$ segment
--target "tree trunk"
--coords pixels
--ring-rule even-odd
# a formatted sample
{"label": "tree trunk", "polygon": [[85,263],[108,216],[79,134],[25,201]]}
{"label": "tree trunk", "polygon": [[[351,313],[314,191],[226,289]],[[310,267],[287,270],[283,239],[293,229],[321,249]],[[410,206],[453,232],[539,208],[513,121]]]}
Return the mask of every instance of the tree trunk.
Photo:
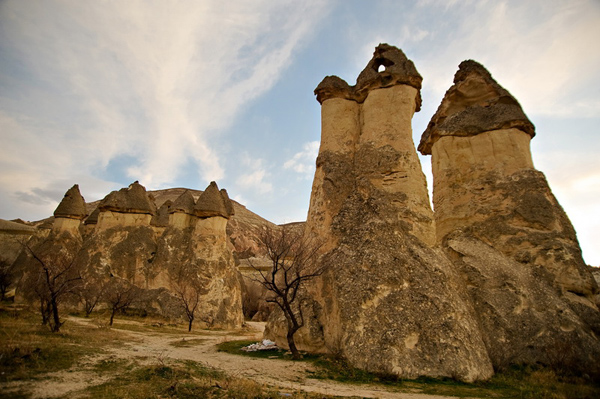
{"label": "tree trunk", "polygon": [[50,303],[53,319],[53,325],[51,325],[51,331],[54,332],[59,332],[61,324],[60,321],[58,308],[58,304],[56,300],[56,298],[52,298]]}
{"label": "tree trunk", "polygon": [[40,299],[40,310],[42,318],[42,325],[46,325],[48,322],[48,316],[47,305],[45,301],[41,298]]}
{"label": "tree trunk", "polygon": [[290,350],[292,354],[292,358],[295,360],[298,360],[302,358],[302,357],[295,344],[294,337],[295,331],[297,330],[292,328],[288,328],[287,339],[288,345]]}
{"label": "tree trunk", "polygon": [[113,307],[110,318],[109,326],[112,326],[113,324],[114,317],[116,312],[116,308]]}
{"label": "tree trunk", "polygon": [[194,319],[193,318],[189,318],[188,332],[191,332],[192,328],[192,324]]}

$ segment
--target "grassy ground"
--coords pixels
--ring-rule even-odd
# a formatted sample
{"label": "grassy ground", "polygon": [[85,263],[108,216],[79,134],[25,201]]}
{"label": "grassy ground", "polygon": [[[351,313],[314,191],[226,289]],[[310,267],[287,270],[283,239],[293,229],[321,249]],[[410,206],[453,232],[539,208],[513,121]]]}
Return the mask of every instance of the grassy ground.
{"label": "grassy ground", "polygon": [[[124,335],[115,329],[108,328],[102,315],[86,326],[68,322],[62,328],[60,333],[51,333],[47,327],[40,325],[39,315],[26,310],[0,304],[0,383],[24,381],[44,381],[50,378],[47,373],[80,368],[81,359],[106,355],[94,364],[89,365],[87,371],[103,376],[103,381],[85,391],[81,397],[93,398],[279,398],[291,393],[268,388],[249,380],[229,376],[196,362],[155,360],[149,364],[140,359],[120,359],[107,355],[109,349],[123,344]],[[306,355],[302,361],[313,362],[316,370],[306,377],[321,379],[328,379],[351,384],[386,384],[397,390],[460,397],[569,399],[600,398],[600,385],[580,376],[570,375],[545,368],[524,367],[511,369],[495,375],[490,381],[468,384],[455,381],[423,378],[415,380],[400,380],[394,377],[377,375],[352,368],[341,360],[315,355]],[[147,319],[117,319],[115,327],[155,334],[168,334],[185,331],[186,326]],[[243,356],[293,360],[285,351],[243,352],[239,349],[254,341],[230,341],[219,344],[219,350]],[[190,347],[204,340],[200,330],[193,336],[171,343],[178,347]],[[23,391],[0,395],[4,398],[29,398],[29,392]],[[300,398],[324,397],[294,391],[293,397]]]}
{"label": "grassy ground", "polygon": [[[79,393],[79,397],[92,399],[203,398],[229,398],[244,399],[279,398],[292,395],[296,398],[320,398],[324,396],[297,392],[275,390],[245,379],[228,376],[219,371],[192,361],[176,361],[157,359],[151,365],[139,363],[145,358],[133,359],[120,359],[106,354],[109,347],[122,345],[124,334],[107,327],[103,317],[92,318],[88,326],[68,322],[64,324],[60,333],[51,333],[47,327],[40,325],[40,316],[28,310],[0,304],[0,383],[27,381],[51,381],[50,373],[64,371],[85,371],[97,376],[102,376],[104,381]],[[160,323],[148,319],[139,325],[140,318],[116,320],[115,327],[156,334],[187,331],[183,325]],[[0,392],[0,397],[8,399],[31,398],[31,393],[24,387],[21,391]],[[199,343],[203,338],[190,338],[175,342],[171,345],[186,347]],[[85,367],[81,366],[81,360],[105,354],[105,358]],[[63,398],[71,398],[73,393],[67,393]]]}
{"label": "grassy ground", "polygon": [[[329,379],[341,382],[359,384],[371,383],[390,385],[405,391],[416,391],[427,394],[462,397],[539,399],[595,399],[600,398],[600,382],[595,382],[579,376],[562,373],[558,374],[551,369],[540,367],[515,367],[504,372],[496,374],[493,378],[488,381],[469,384],[449,379],[420,378],[415,380],[403,380],[396,377],[378,375],[353,368],[341,360],[322,356],[309,355],[302,360],[314,362],[317,370],[308,377],[319,379]],[[244,352],[239,349],[255,342],[251,341],[231,341],[219,344],[219,350],[233,354],[252,357],[286,359],[293,361],[284,351]]]}

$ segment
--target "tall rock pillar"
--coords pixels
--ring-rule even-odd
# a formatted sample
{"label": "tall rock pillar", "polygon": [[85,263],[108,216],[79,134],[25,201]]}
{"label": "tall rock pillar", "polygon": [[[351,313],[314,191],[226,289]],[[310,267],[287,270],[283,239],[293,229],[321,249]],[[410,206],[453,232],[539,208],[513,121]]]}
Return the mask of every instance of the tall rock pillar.
{"label": "tall rock pillar", "polygon": [[598,288],[583,260],[574,230],[565,213],[553,195],[543,174],[534,169],[529,146],[535,130],[515,98],[497,83],[483,66],[473,61],[466,61],[461,64],[449,89],[423,135],[418,149],[424,154],[431,154],[434,179],[433,197],[438,242],[450,257],[466,283],[491,360],[499,368],[512,364],[537,363],[578,370],[588,373],[600,373],[600,365],[597,361],[600,354],[600,313],[591,299]]}
{"label": "tall rock pillar", "polygon": [[423,154],[432,154],[432,168],[434,176],[434,203],[438,242],[442,242],[452,231],[465,231],[489,244],[511,258],[525,265],[544,267],[551,273],[559,286],[565,291],[590,297],[598,288],[583,260],[575,232],[567,216],[553,195],[543,174],[534,168],[530,150],[530,141],[534,134],[534,126],[527,118],[516,99],[496,82],[485,68],[474,61],[461,62],[452,87],[448,90],[438,110],[431,120],[422,138],[419,149]]}
{"label": "tall rock pillar", "polygon": [[382,43],[376,49],[373,57],[352,88],[338,77],[326,77],[316,89],[317,98],[322,104],[323,130],[307,225],[308,231],[316,232],[326,243],[326,252],[322,260],[331,266],[312,290],[313,300],[310,334],[321,331],[325,349],[344,355],[353,366],[374,372],[389,373],[408,378],[426,375],[438,377],[453,376],[469,381],[490,377],[492,368],[469,305],[463,297],[459,279],[442,253],[431,248],[435,234],[425,181],[411,136],[411,117],[420,107],[421,77],[411,61],[397,48]]}

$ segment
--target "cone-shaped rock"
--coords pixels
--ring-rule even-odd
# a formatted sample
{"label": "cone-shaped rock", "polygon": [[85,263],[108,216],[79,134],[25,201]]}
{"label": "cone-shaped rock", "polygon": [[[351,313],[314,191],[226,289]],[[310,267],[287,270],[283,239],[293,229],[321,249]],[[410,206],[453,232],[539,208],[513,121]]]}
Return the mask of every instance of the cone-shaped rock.
{"label": "cone-shaped rock", "polygon": [[155,205],[148,196],[145,187],[140,184],[136,181],[127,188],[123,188],[118,191],[111,192],[99,205],[100,211],[111,211],[123,213],[132,213],[147,214],[151,215],[155,213],[156,209]]}
{"label": "cone-shaped rock", "polygon": [[230,199],[226,189],[221,189],[220,191],[223,199],[225,203],[227,213],[229,217],[233,216],[235,213],[233,203]]}
{"label": "cone-shaped rock", "polygon": [[195,201],[190,191],[186,190],[174,201],[169,210],[169,213],[180,212],[192,215],[194,214]]}
{"label": "cone-shaped rock", "polygon": [[199,217],[204,218],[208,218],[218,216],[229,218],[228,208],[222,195],[218,188],[217,184],[213,180],[200,196],[197,201],[194,208],[194,214]]}
{"label": "cone-shaped rock", "polygon": [[82,220],[87,214],[85,201],[80,192],[78,184],[76,184],[65,193],[64,197],[54,212],[54,216],[58,218],[66,218]]}
{"label": "cone-shaped rock", "polygon": [[85,220],[84,223],[87,225],[94,225],[98,223],[98,219],[100,214],[100,210],[97,206]]}
{"label": "cone-shaped rock", "polygon": [[564,366],[556,363],[559,359],[576,364],[578,368],[599,371],[594,358],[598,358],[600,343],[596,337],[600,330],[600,315],[592,300],[598,288],[583,260],[573,227],[551,191],[543,174],[534,169],[530,151],[530,141],[534,134],[534,128],[515,99],[493,79],[487,70],[474,61],[466,61],[460,64],[453,86],[449,89],[423,135],[419,149],[423,154],[432,154],[433,190],[437,240],[447,252],[466,281],[490,356],[496,367],[512,363],[540,363]]}
{"label": "cone-shaped rock", "polygon": [[429,123],[427,128],[422,137],[418,149],[423,155],[430,155],[432,146],[440,137],[449,136],[457,136],[461,137],[474,136],[488,131],[514,128],[522,131],[531,137],[535,135],[534,127],[525,114],[517,100],[494,80],[489,72],[480,64],[472,60],[468,60],[461,63],[454,79],[454,84],[446,93],[441,105]]}

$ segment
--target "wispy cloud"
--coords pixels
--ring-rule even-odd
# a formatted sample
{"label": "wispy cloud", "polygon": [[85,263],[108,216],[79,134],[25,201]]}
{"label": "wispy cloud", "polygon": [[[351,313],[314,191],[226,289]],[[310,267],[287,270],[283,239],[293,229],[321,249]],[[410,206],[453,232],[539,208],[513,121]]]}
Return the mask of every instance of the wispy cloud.
{"label": "wispy cloud", "polygon": [[248,172],[242,174],[236,179],[236,183],[239,189],[252,194],[266,194],[273,191],[273,184],[268,180],[271,176],[271,175],[263,159],[252,159],[246,153],[242,158],[242,163],[247,171]]}
{"label": "wispy cloud", "polygon": [[301,47],[326,6],[317,1],[302,2],[234,1],[207,0],[202,2],[188,1],[133,1],[83,2],[71,1],[38,3],[11,1],[2,3],[0,34],[3,38],[0,77],[0,108],[9,112],[0,116],[0,126],[5,144],[0,149],[0,159],[4,159],[2,181],[4,191],[30,193],[33,188],[43,188],[54,179],[85,172],[93,176],[111,178],[102,171],[117,157],[126,154],[134,163],[122,166],[120,179],[140,180],[150,188],[161,188],[173,183],[191,163],[196,166],[200,179],[206,181],[222,179],[226,174],[219,151],[219,135],[248,103],[269,90],[292,60],[296,50]]}
{"label": "wispy cloud", "polygon": [[319,141],[310,141],[312,142],[305,143],[302,150],[294,155],[291,159],[287,160],[283,165],[284,169],[290,169],[300,174],[303,179],[312,179],[314,175],[316,158],[318,154],[319,146],[320,145]]}

